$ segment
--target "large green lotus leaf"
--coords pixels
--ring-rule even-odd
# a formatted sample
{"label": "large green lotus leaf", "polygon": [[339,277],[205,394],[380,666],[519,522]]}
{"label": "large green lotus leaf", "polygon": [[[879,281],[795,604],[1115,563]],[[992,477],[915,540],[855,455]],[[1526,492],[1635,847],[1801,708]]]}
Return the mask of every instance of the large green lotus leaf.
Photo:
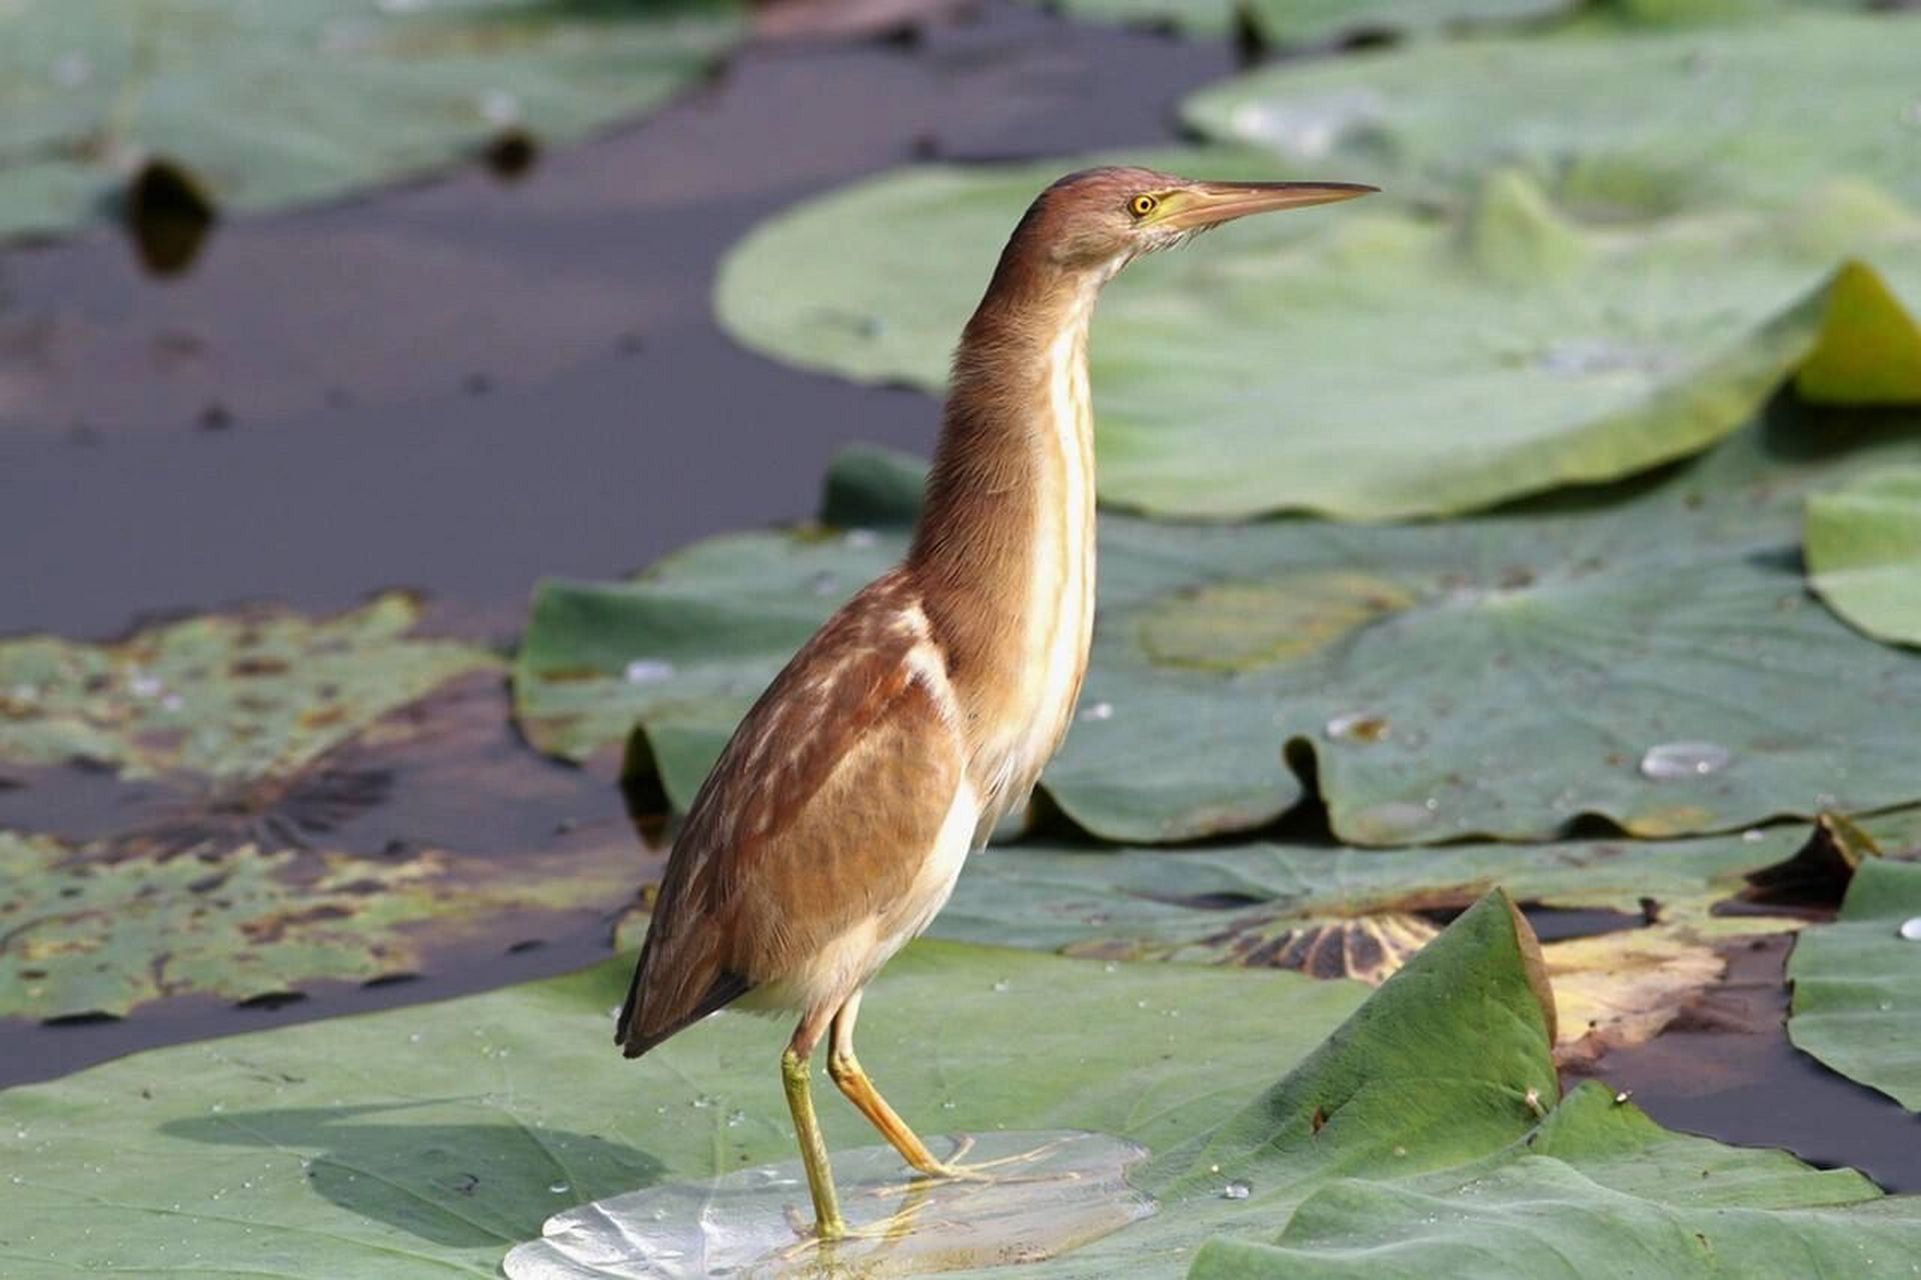
{"label": "large green lotus leaf", "polygon": [[[1535,24],[1585,9],[1597,19],[1630,24],[1679,24],[1774,16],[1796,0],[1590,0],[1584,5],[1575,0],[1047,0],[1056,7],[1078,18],[1136,24],[1164,24],[1189,35],[1219,34],[1239,25],[1269,43],[1286,46],[1401,38],[1445,32],[1477,33],[1500,24]],[[1812,0],[1835,8],[1856,0]]]}
{"label": "large green lotus leaf", "polygon": [[253,780],[298,769],[401,704],[414,700],[455,675],[491,668],[496,659],[472,646],[410,637],[422,611],[416,599],[394,592],[350,612],[317,621],[275,608],[205,615],[144,630],[117,644],[87,644],[42,635],[0,641],[0,762],[44,766],[76,760],[112,768],[128,779],[188,770],[226,781]]}
{"label": "large green lotus leaf", "polygon": [[704,73],[739,31],[739,6],[729,0],[539,3],[522,0],[436,0],[431,4],[349,0],[171,0],[133,5],[17,0],[0,8],[0,235],[63,229],[98,218],[129,170],[148,155],[164,155],[197,175],[219,206],[254,209],[322,198],[450,162],[509,125],[555,141],[574,138],[623,115],[648,109]]}
{"label": "large green lotus leaf", "polygon": [[1239,19],[1266,41],[1281,46],[1321,44],[1342,39],[1419,34],[1505,22],[1538,20],[1568,12],[1575,7],[1575,0],[1238,0],[1069,0],[1058,0],[1058,8],[1080,19],[1138,24],[1169,24],[1190,36],[1226,33]]}
{"label": "large green lotus leaf", "polygon": [[[1525,1132],[1493,1145],[1520,1110],[1545,1111],[1558,1090],[1545,1053],[1553,1022],[1531,941],[1505,897],[1490,894],[1390,981],[1301,1067],[1195,1147],[1196,1166],[1245,1179],[1253,1202],[1265,1197],[1289,1206],[1287,1233],[1323,1230],[1331,1210],[1361,1196],[1393,1204],[1465,1202],[1470,1213],[1496,1188],[1582,1187],[1617,1211],[1543,1220],[1531,1239],[1521,1235],[1489,1253],[1501,1275],[1563,1276],[1595,1270],[1568,1264],[1569,1251],[1599,1249],[1615,1263],[1631,1257],[1650,1275],[1728,1274],[1702,1264],[1723,1249],[1758,1264],[1743,1275],[1876,1274],[1855,1269],[1863,1244],[1880,1253],[1889,1272],[1906,1265],[1920,1205],[1875,1197],[1873,1185],[1851,1172],[1819,1173],[1778,1152],[1746,1151],[1668,1133],[1596,1084],[1583,1085]],[[1296,1275],[1287,1260],[1237,1232],[1204,1246],[1190,1276]],[[1335,1257],[1372,1275],[1370,1242],[1354,1242]],[[1424,1206],[1408,1227],[1433,1226],[1439,1215]],[[1757,1250],[1742,1230],[1764,1234],[1770,1249]],[[1881,1214],[1845,1210],[1868,1202]]]}
{"label": "large green lotus leaf", "polygon": [[1844,176],[1878,185],[1913,207],[1921,204],[1921,134],[1914,125],[1914,67],[1921,58],[1921,24],[1905,18],[1841,13],[1781,13],[1759,22],[1671,28],[1655,23],[1624,31],[1619,24],[1596,24],[1550,36],[1434,43],[1315,64],[1277,65],[1204,90],[1184,104],[1184,119],[1210,137],[1262,145],[1289,169],[1380,183],[1404,194],[1456,199],[1472,193],[1489,167],[1522,165],[1569,206],[1606,215],[1639,217],[1686,208],[1793,204],[1832,178]]}
{"label": "large green lotus leaf", "polygon": [[1921,924],[1909,924],[1921,917],[1921,863],[1870,858],[1857,869],[1837,921],[1807,930],[1798,940],[1787,971],[1794,987],[1789,1031],[1794,1043],[1845,1075],[1894,1097],[1910,1110],[1921,1110]]}
{"label": "large green lotus leaf", "polygon": [[1811,496],[1807,505],[1806,554],[1811,585],[1835,613],[1868,634],[1889,641],[1921,646],[1921,467],[1901,467],[1871,474],[1843,490]]}
{"label": "large green lotus leaf", "polygon": [[[1737,427],[1836,327],[1847,329],[1851,387],[1868,377],[1876,394],[1849,398],[1921,402],[1921,331],[1895,298],[1921,301],[1921,219],[1870,188],[1844,183],[1816,190],[1784,214],[1681,217],[1629,228],[1583,227],[1560,216],[1529,177],[1507,171],[1488,178],[1474,206],[1447,220],[1418,216],[1388,203],[1248,222],[1201,246],[1138,263],[1104,295],[1091,346],[1101,496],[1111,503],[1179,516],[1223,517],[1290,508],[1366,519],[1457,512],[1567,482],[1613,478],[1695,451]],[[863,379],[942,387],[952,346],[1006,236],[1031,196],[1069,161],[1044,167],[904,169],[803,204],[758,227],[724,261],[715,296],[723,323],[746,344],[771,355]],[[1198,151],[1145,157],[1180,173],[1250,172],[1245,155]],[[1874,263],[1834,274],[1850,253]],[[1353,176],[1337,162],[1316,173]]]}
{"label": "large green lotus leaf", "polygon": [[[39,1280],[104,1267],[348,1276],[363,1280],[440,1273],[494,1275],[509,1244],[538,1235],[543,1217],[578,1202],[665,1180],[700,1178],[795,1155],[777,1067],[786,1028],[728,1012],[632,1064],[613,1048],[611,1016],[632,970],[630,956],[579,975],[449,1002],[158,1051],[0,1095],[0,1169],[11,1176],[0,1253],[10,1280]],[[934,943],[909,948],[881,976],[864,1002],[862,1056],[894,1102],[926,1132],[1078,1127],[1125,1135],[1161,1152],[1242,1104],[1329,1033],[1366,992],[1361,985],[1160,965],[1111,973],[1097,963]],[[830,1145],[839,1150],[876,1143],[874,1131],[821,1080],[818,1097]]]}
{"label": "large green lotus leaf", "polygon": [[[1829,1235],[1852,1222],[1867,1239],[1913,1249],[1921,1233],[1909,1200],[1883,1198],[1855,1173],[1814,1171],[1777,1152],[1746,1152],[1663,1133],[1630,1108],[1607,1107],[1608,1143],[1556,1139],[1603,1096],[1588,1088],[1558,1110],[1543,991],[1526,934],[1504,899],[1490,896],[1356,1011],[1359,985],[1169,966],[1108,967],[1017,952],[921,943],[889,966],[866,1005],[864,1055],[904,1111],[955,1130],[1080,1127],[1132,1138],[1153,1153],[1135,1180],[1163,1203],[1160,1213],[1104,1241],[1022,1271],[1045,1277],[1178,1274],[1206,1236],[1269,1237],[1302,1199],[1340,1178],[1426,1186],[1443,1176],[1484,1177],[1526,1158],[1529,1135],[1569,1169],[1616,1193],[1675,1206],[1864,1206],[1763,1217],[1822,1256]],[[533,1236],[554,1209],[640,1185],[710,1177],[757,1160],[792,1159],[773,1058],[783,1033],[755,1020],[724,1014],[632,1065],[610,1047],[608,1011],[625,986],[626,960],[581,975],[435,1005],[159,1051],[0,1095],[0,1154],[13,1177],[0,1253],[23,1280],[114,1268],[410,1277],[430,1272],[493,1274],[508,1242]],[[838,1151],[873,1140],[852,1110],[823,1098],[829,1144]]]}
{"label": "large green lotus leaf", "polygon": [[[1291,743],[1312,751],[1336,834],[1351,844],[1401,844],[1482,835],[1540,840],[1580,814],[1601,814],[1643,837],[1726,830],[1777,815],[1891,807],[1917,798],[1912,720],[1893,710],[1921,693],[1921,660],[1862,637],[1807,601],[1797,556],[1802,496],[1860,471],[1921,456],[1921,436],[1910,417],[1845,424],[1784,409],[1661,479],[1444,524],[1381,528],[1284,521],[1233,528],[1103,517],[1099,621],[1078,723],[1042,781],[1054,801],[1085,829],[1112,840],[1162,842],[1259,827],[1297,803],[1303,788],[1282,757]],[[541,589],[514,683],[522,728],[540,748],[581,759],[638,723],[672,801],[684,807],[746,704],[833,606],[902,551],[905,524],[741,535],[699,543],[626,585],[548,584]],[[843,495],[858,479],[845,472],[831,484]]]}
{"label": "large green lotus leaf", "polygon": [[[1783,861],[1806,837],[1805,828],[1781,825],[1741,835],[1672,841],[1582,840],[1535,845],[1461,844],[1414,851],[1389,851],[1279,842],[1215,845],[1180,850],[1020,844],[977,851],[934,927],[944,938],[1130,959],[1152,958],[1209,963],[1270,964],[1280,957],[1253,954],[1241,939],[1284,926],[1311,928],[1334,921],[1363,921],[1386,914],[1460,909],[1497,884],[1519,901],[1563,908],[1603,908],[1639,914],[1648,899],[1655,915],[1702,914],[1710,903],[1741,888],[1741,873]],[[1368,976],[1350,958],[1332,972],[1318,976]]]}
{"label": "large green lotus leaf", "polygon": [[1378,984],[1436,935],[1435,914],[1456,911],[1496,884],[1520,901],[1553,910],[1603,911],[1586,933],[1543,944],[1543,959],[1554,984],[1559,1016],[1559,1055],[1587,1061],[1658,1034],[1698,994],[1720,980],[1727,968],[1722,952],[1732,939],[1797,927],[1797,919],[1746,914],[1722,918],[1711,908],[1741,889],[1741,873],[1780,861],[1806,834],[1797,828],[1776,828],[1743,836],[1668,842],[1586,841],[1534,846],[1492,844],[1390,852],[1277,843],[1213,846],[1186,851],[1015,846],[976,853],[933,930],[941,937],[1033,947],[1086,957],[1297,969],[1321,977],[1350,976]]}
{"label": "large green lotus leaf", "polygon": [[1529,1136],[1495,1158],[1396,1184],[1345,1177],[1327,1183],[1300,1204],[1274,1243],[1218,1238],[1202,1248],[1187,1275],[1193,1280],[1229,1280],[1279,1276],[1315,1280],[1355,1277],[1419,1280],[1440,1274],[1505,1280],[1598,1275],[1648,1275],[1678,1280],[1732,1276],[1785,1280],[1812,1275],[1876,1277],[1911,1274],[1917,1208],[1908,1197],[1855,1202],[1849,1174],[1833,1182],[1777,1152],[1745,1151],[1662,1130],[1637,1109],[1590,1082],[1577,1089]]}
{"label": "large green lotus leaf", "polygon": [[1767,866],[1805,866],[1834,849],[1833,828],[1898,848],[1921,836],[1921,808],[1876,817],[1860,828],[1828,818],[1812,832],[1795,824],[1683,841],[1578,840],[1539,845],[1485,844],[1390,852],[1293,843],[1214,845],[1181,851],[1025,844],[977,852],[933,928],[937,936],[1108,959],[1273,967],[1380,982],[1437,933],[1434,914],[1454,912],[1496,885],[1552,923],[1565,911],[1613,913],[1576,915],[1569,934],[1541,947],[1559,1013],[1558,1058],[1587,1062],[1658,1034],[1698,995],[1723,979],[1728,947],[1761,934],[1796,928],[1805,920],[1751,908],[1724,916],[1718,905],[1748,892],[1745,876]]}

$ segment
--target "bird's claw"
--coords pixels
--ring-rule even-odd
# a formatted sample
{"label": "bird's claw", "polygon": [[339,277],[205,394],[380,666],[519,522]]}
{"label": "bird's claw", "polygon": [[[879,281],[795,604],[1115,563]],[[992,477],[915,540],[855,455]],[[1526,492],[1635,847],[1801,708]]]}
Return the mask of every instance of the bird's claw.
{"label": "bird's claw", "polygon": [[1060,1148],[1064,1140],[1056,1139],[1032,1150],[977,1163],[962,1163],[963,1159],[976,1143],[971,1135],[962,1135],[957,1141],[956,1150],[945,1160],[914,1166],[914,1177],[906,1184],[875,1189],[877,1195],[891,1195],[928,1182],[952,1182],[985,1183],[997,1181],[1021,1181],[1020,1176],[998,1172],[1013,1166],[1033,1164],[1047,1157]]}

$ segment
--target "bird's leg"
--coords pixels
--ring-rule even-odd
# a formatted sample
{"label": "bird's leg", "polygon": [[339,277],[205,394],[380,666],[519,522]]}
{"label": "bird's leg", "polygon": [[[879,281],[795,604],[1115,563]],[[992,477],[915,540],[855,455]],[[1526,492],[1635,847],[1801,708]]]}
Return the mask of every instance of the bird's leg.
{"label": "bird's leg", "polygon": [[829,1073],[837,1087],[917,1172],[934,1177],[951,1178],[968,1176],[966,1171],[937,1159],[879,1092],[862,1068],[854,1052],[853,1036],[861,995],[856,991],[840,1008],[832,1020],[828,1065]]}
{"label": "bird's leg", "polygon": [[819,1037],[819,1020],[811,1013],[802,1020],[781,1059],[783,1085],[794,1124],[816,1218],[816,1234],[822,1242],[843,1239],[849,1233],[841,1215],[829,1157],[811,1099],[811,1057]]}

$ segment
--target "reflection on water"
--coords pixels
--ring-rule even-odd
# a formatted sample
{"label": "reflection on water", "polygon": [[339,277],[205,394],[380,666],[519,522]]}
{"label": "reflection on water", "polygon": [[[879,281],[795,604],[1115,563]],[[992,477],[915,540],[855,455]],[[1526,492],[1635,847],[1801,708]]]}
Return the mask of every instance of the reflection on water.
{"label": "reflection on water", "polygon": [[503,1265],[509,1280],[580,1280],[595,1277],[907,1276],[1040,1260],[1091,1242],[1155,1212],[1152,1199],[1128,1186],[1124,1172],[1148,1153],[1138,1145],[1106,1135],[1074,1132],[1002,1133],[978,1136],[959,1162],[986,1175],[982,1180],[935,1182],[911,1176],[891,1147],[875,1146],[833,1155],[843,1214],[858,1236],[828,1246],[806,1238],[812,1207],[798,1160],[743,1170],[712,1180],[663,1185],[615,1196],[558,1214],[544,1223],[542,1240],[519,1245]]}

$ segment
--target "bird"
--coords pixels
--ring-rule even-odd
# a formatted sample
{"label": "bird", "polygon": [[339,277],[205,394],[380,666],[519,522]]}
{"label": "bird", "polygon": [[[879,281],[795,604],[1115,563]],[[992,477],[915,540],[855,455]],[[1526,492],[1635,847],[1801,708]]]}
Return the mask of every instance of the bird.
{"label": "bird", "polygon": [[904,559],[850,598],[795,654],[744,716],[694,798],[675,837],[615,1037],[633,1058],[727,1005],[799,1016],[779,1064],[821,1242],[848,1237],[812,1096],[813,1056],[825,1038],[829,1078],[919,1176],[955,1179],[970,1171],[938,1159],[883,1097],[856,1057],[853,1037],[864,988],[895,952],[925,929],[945,903],[967,858],[1008,814],[1022,808],[1070,725],[1086,669],[1094,619],[1096,497],[1087,351],[1090,320],[1100,291],[1129,262],[1246,215],[1343,201],[1377,189],[1354,183],[1192,181],[1137,166],[1106,166],[1067,174],[1040,193],[1018,222],[959,341],[921,512]]}

